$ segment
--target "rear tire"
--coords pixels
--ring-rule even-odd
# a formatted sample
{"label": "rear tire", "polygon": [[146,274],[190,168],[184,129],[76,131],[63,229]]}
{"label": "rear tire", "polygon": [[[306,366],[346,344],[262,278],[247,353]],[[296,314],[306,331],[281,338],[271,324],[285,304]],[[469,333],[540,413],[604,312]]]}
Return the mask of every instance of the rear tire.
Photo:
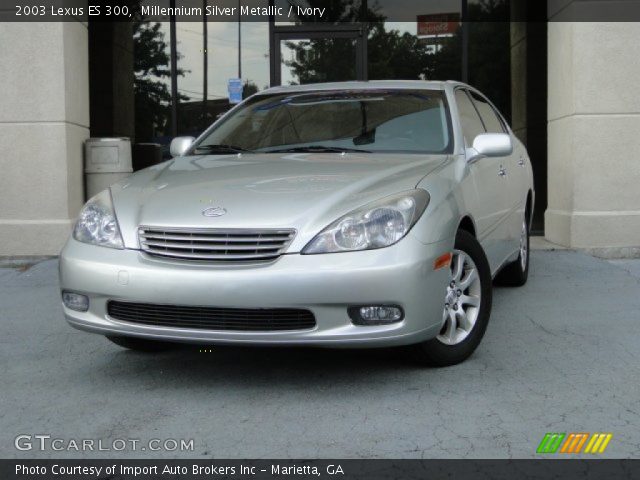
{"label": "rear tire", "polygon": [[530,231],[527,219],[529,213],[525,213],[522,225],[519,253],[518,258],[513,262],[505,266],[496,277],[495,281],[498,285],[515,287],[524,286],[528,280],[530,252]]}
{"label": "rear tire", "polygon": [[136,351],[150,353],[165,351],[170,349],[175,346],[170,343],[159,341],[150,340],[134,337],[112,336],[105,337],[112,342],[124,348]]}
{"label": "rear tire", "polygon": [[439,335],[434,339],[409,347],[410,357],[424,365],[443,367],[459,364],[471,356],[478,346],[485,333],[491,312],[492,298],[492,285],[490,268],[482,247],[473,235],[462,230],[457,233],[455,244],[455,252],[451,267],[450,283],[447,287],[447,294],[443,302],[443,326]]}

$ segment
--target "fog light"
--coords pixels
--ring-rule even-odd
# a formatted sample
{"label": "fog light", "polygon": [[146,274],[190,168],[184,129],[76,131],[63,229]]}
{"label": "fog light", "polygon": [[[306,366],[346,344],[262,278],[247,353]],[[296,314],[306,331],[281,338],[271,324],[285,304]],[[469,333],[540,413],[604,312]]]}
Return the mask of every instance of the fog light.
{"label": "fog light", "polygon": [[383,325],[390,324],[402,321],[404,317],[403,309],[398,306],[373,305],[373,306],[350,307],[348,310],[349,315],[354,324],[363,326],[378,325]]}
{"label": "fog light", "polygon": [[89,298],[84,295],[66,291],[62,293],[62,297],[64,305],[68,308],[75,311],[86,312],[89,307]]}

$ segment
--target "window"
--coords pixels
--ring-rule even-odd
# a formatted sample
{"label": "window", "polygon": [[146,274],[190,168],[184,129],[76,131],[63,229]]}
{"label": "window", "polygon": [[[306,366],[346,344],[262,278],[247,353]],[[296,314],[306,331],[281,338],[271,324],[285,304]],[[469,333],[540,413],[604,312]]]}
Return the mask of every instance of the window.
{"label": "window", "polygon": [[170,140],[172,119],[171,108],[172,104],[171,85],[170,47],[170,22],[152,22],[145,20],[133,22],[134,72],[134,87],[135,137],[137,143],[150,142],[166,144],[168,149],[168,144]]}
{"label": "window", "polygon": [[283,94],[256,96],[212,131],[196,148],[196,153],[201,153],[220,145],[229,145],[252,151],[279,151],[295,148],[320,147],[364,150],[370,152],[449,153],[451,148],[448,112],[442,92],[421,90],[345,91],[294,92]]}
{"label": "window", "polygon": [[469,97],[465,91],[461,89],[457,89],[455,95],[459,112],[461,125],[465,141],[465,145],[468,147],[472,145],[474,140],[477,136],[486,132],[483,123]]}
{"label": "window", "polygon": [[486,129],[487,133],[506,133],[503,123],[496,113],[494,109],[485,98],[474,92],[470,92],[474,104],[479,112]]}
{"label": "window", "polygon": [[240,25],[236,22],[185,22],[177,21],[176,25],[177,79],[178,100],[177,105],[177,135],[197,136],[220,116],[231,108],[228,99],[228,80],[242,76],[244,98],[268,85],[269,62],[268,25],[264,22],[245,21]]}

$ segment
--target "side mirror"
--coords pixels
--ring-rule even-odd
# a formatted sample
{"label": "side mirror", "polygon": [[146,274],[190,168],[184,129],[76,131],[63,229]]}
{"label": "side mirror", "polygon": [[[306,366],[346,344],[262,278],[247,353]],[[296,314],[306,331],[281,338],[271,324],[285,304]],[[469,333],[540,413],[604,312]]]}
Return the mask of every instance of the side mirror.
{"label": "side mirror", "polygon": [[485,157],[499,157],[511,155],[513,151],[513,146],[510,135],[503,133],[485,133],[477,136],[473,142],[473,147],[467,150],[467,161],[471,163]]}
{"label": "side mirror", "polygon": [[190,148],[195,140],[195,137],[176,137],[171,141],[170,148],[170,153],[172,157],[176,157],[183,156],[186,151]]}

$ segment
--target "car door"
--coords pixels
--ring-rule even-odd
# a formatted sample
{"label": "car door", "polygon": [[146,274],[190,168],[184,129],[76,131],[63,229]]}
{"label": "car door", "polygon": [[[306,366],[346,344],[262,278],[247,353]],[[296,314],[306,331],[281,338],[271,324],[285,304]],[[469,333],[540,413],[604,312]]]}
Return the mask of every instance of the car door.
{"label": "car door", "polygon": [[[524,163],[523,152],[519,149],[516,141],[512,138],[514,149],[511,155],[503,158],[502,166],[505,173],[504,178],[507,185],[507,193],[505,207],[504,205],[507,225],[506,231],[506,246],[507,250],[504,255],[510,255],[519,245],[524,207],[526,199],[526,190],[523,186],[526,174]],[[504,121],[489,101],[478,92],[470,91],[471,98],[481,118],[488,133],[502,133],[511,134]]]}
{"label": "car door", "polygon": [[[507,236],[505,221],[507,196],[507,184],[504,172],[505,159],[501,157],[486,157],[472,162],[468,165],[469,171],[476,193],[476,199],[468,207],[475,220],[478,238],[486,253],[493,273],[500,266],[505,249],[505,240]],[[470,148],[476,136],[487,132],[484,124],[466,89],[460,88],[455,91],[455,98],[466,148]]]}

